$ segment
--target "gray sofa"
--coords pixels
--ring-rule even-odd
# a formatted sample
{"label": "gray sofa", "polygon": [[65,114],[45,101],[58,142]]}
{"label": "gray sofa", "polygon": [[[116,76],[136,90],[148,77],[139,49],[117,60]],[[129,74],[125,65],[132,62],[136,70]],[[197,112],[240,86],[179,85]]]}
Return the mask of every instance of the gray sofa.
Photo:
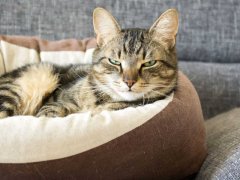
{"label": "gray sofa", "polygon": [[[29,1],[23,0],[14,1],[0,0],[0,34],[38,36],[50,40],[56,40],[70,38],[82,38],[94,36],[92,24],[92,12],[95,7],[100,6],[109,10],[119,21],[123,28],[135,27],[148,28],[163,11],[169,8],[177,8],[180,14],[180,25],[177,43],[177,47],[179,63],[179,67],[189,78],[193,83],[200,97],[204,116],[206,120],[207,136],[207,142],[209,154],[200,171],[196,178],[201,179],[240,179],[240,114],[240,110],[236,109],[227,113],[220,115],[220,114],[240,106],[240,0],[234,0],[229,1],[223,0],[199,0],[195,1],[179,0],[123,0],[119,1],[109,0],[96,1],[72,0],[51,1],[47,0],[33,0]],[[219,115],[212,119],[214,115]]]}

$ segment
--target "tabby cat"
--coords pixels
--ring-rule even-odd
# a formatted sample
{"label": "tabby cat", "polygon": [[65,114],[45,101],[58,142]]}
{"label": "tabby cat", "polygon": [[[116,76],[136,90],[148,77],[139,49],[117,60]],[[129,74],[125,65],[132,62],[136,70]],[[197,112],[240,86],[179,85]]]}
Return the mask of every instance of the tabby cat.
{"label": "tabby cat", "polygon": [[93,23],[97,41],[97,47],[93,54],[93,61],[92,65],[73,65],[66,67],[62,67],[46,63],[33,64],[22,67],[11,72],[7,73],[0,77],[0,118],[16,115],[30,115],[54,117],[58,116],[62,117],[72,113],[90,111],[94,114],[103,110],[116,110],[132,106],[134,107],[139,105],[156,101],[165,97],[173,91],[176,86],[177,80],[177,62],[175,46],[178,27],[178,16],[177,11],[173,9],[169,9],[159,17],[149,30],[141,29],[121,29],[117,22],[108,11],[102,8],[96,8],[93,13]]}

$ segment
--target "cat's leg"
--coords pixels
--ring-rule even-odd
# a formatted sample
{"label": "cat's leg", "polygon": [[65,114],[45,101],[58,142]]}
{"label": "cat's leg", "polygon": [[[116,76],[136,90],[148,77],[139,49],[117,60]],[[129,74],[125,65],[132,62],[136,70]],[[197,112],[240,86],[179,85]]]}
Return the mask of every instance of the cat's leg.
{"label": "cat's leg", "polygon": [[138,106],[133,103],[129,104],[131,103],[125,102],[115,102],[113,103],[108,103],[97,106],[92,112],[92,116],[97,114],[104,110],[112,111],[117,110],[123,109],[126,108],[130,106],[132,107],[136,106]]}
{"label": "cat's leg", "polygon": [[65,102],[66,103],[58,102],[51,102],[46,104],[39,110],[39,111],[36,116],[39,117],[43,116],[50,117],[63,117],[75,112],[77,112],[77,107],[73,104]]}

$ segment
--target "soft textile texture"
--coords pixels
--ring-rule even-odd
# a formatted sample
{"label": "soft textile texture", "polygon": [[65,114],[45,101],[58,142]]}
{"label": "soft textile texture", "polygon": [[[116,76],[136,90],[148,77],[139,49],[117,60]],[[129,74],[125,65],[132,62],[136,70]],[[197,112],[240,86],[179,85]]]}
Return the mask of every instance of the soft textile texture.
{"label": "soft textile texture", "polygon": [[165,99],[155,103],[135,108],[128,108],[113,112],[105,111],[93,117],[92,118],[90,113],[81,113],[70,115],[64,118],[48,118],[44,117],[38,118],[30,116],[16,116],[0,120],[0,145],[1,149],[0,158],[0,163],[22,163],[44,161],[66,157],[86,151],[110,141],[130,131],[143,124],[160,112],[172,101],[173,94]]}
{"label": "soft textile texture", "polygon": [[[49,62],[54,63],[60,65],[65,65],[77,63],[91,63],[91,55],[92,51],[91,48],[95,47],[95,39],[86,39],[81,41],[73,39],[57,41],[48,41],[33,37],[11,36],[0,36],[0,75],[22,66],[29,63],[45,62]],[[87,53],[85,51],[88,49]]]}
{"label": "soft textile texture", "polygon": [[200,99],[202,103],[202,107],[204,114],[207,119],[216,115],[221,112],[225,112],[230,110],[236,107],[240,107],[240,63],[223,64],[219,63],[213,63],[191,62],[180,62],[179,65],[180,69],[188,76],[192,83],[198,85],[197,89]]}
{"label": "soft textile texture", "polygon": [[[81,178],[88,179],[122,179],[171,179],[184,178],[197,172],[201,165],[206,155],[205,136],[204,121],[198,96],[194,88],[188,79],[179,71],[178,87],[174,94],[167,99],[151,104],[136,108],[128,108],[123,110],[111,112],[105,111],[95,117],[90,118],[89,113],[83,114],[74,114],[64,118],[45,119],[22,116],[8,118],[0,121],[1,152],[0,160],[8,164],[0,164],[0,178],[15,179],[16,177],[26,179],[46,178],[48,179],[57,178],[66,179],[73,178],[77,179]],[[72,40],[66,40],[55,42],[46,41],[35,38],[13,37],[1,36],[1,61],[4,66],[1,73],[7,72],[15,68],[30,62],[48,61],[59,64],[65,65],[71,63],[91,63],[91,55],[93,51],[92,47],[96,46],[94,38],[82,41]],[[9,164],[11,162],[20,162],[24,164]],[[49,161],[49,160],[63,157],[67,158]],[[45,162],[35,162],[45,160]],[[25,163],[23,162],[32,162],[36,163]]]}
{"label": "soft textile texture", "polygon": [[228,179],[236,180],[240,178],[240,107],[230,111],[219,115],[211,119],[206,122],[207,131],[207,135],[208,155],[202,167],[200,172],[197,177],[197,180],[209,180],[207,179],[216,180],[230,180]]}

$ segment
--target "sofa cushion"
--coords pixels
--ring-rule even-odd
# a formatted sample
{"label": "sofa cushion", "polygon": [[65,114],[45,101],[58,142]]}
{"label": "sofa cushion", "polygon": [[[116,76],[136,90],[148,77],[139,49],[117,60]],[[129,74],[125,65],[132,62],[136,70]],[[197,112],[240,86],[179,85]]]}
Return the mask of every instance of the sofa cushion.
{"label": "sofa cushion", "polygon": [[219,115],[207,121],[206,120],[207,137],[208,155],[197,177],[197,180],[214,179],[228,180],[231,179],[236,180],[240,178],[240,107]]}
{"label": "sofa cushion", "polygon": [[194,85],[199,95],[205,119],[208,119],[216,115],[230,110],[236,107],[240,106],[240,93],[239,89],[240,85],[240,63],[214,63],[192,62],[179,62],[179,69],[185,73]]}

